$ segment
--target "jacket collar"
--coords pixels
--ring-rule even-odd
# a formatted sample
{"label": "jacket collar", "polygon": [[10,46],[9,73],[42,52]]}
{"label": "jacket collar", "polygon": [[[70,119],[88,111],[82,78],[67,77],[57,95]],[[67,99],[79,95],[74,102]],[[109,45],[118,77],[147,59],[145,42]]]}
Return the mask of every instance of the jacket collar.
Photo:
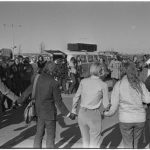
{"label": "jacket collar", "polygon": [[47,73],[42,72],[41,75],[42,75],[49,78],[53,78],[53,79],[55,78],[51,75],[45,74]]}
{"label": "jacket collar", "polygon": [[98,76],[92,75],[91,78],[94,79],[100,79]]}

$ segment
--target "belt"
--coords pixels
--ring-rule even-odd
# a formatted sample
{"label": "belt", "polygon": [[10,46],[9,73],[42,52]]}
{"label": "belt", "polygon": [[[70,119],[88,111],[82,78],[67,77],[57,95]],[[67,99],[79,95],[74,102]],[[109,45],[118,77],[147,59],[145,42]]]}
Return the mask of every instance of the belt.
{"label": "belt", "polygon": [[85,107],[79,107],[84,110],[88,110],[92,111],[100,109],[100,107],[94,109],[90,109]]}

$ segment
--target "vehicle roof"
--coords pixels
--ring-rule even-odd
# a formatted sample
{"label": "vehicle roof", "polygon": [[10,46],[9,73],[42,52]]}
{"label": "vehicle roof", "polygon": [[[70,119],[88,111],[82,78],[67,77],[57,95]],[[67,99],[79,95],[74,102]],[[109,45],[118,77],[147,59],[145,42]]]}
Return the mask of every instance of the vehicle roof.
{"label": "vehicle roof", "polygon": [[99,53],[97,51],[93,52],[81,51],[75,51],[63,50],[65,51],[61,51],[68,55],[70,54],[71,55],[84,55],[88,54],[93,55],[97,55]]}

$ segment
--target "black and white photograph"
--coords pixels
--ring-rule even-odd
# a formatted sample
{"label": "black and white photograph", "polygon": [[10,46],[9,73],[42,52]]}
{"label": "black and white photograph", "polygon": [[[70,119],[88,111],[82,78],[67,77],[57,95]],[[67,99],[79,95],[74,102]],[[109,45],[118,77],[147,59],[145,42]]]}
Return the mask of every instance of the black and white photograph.
{"label": "black and white photograph", "polygon": [[150,149],[150,1],[0,1],[0,149],[105,149]]}

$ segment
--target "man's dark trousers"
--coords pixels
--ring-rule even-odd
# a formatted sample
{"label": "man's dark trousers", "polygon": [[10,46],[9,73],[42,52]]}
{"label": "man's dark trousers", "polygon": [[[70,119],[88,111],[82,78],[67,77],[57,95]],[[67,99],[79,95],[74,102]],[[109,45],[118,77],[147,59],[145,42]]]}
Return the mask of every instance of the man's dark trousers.
{"label": "man's dark trousers", "polygon": [[42,148],[42,142],[45,131],[45,128],[47,133],[46,142],[46,148],[56,148],[54,147],[55,143],[55,139],[56,125],[56,120],[48,120],[42,119],[38,117],[37,127],[37,131],[35,137],[34,144],[34,148],[38,149]]}

